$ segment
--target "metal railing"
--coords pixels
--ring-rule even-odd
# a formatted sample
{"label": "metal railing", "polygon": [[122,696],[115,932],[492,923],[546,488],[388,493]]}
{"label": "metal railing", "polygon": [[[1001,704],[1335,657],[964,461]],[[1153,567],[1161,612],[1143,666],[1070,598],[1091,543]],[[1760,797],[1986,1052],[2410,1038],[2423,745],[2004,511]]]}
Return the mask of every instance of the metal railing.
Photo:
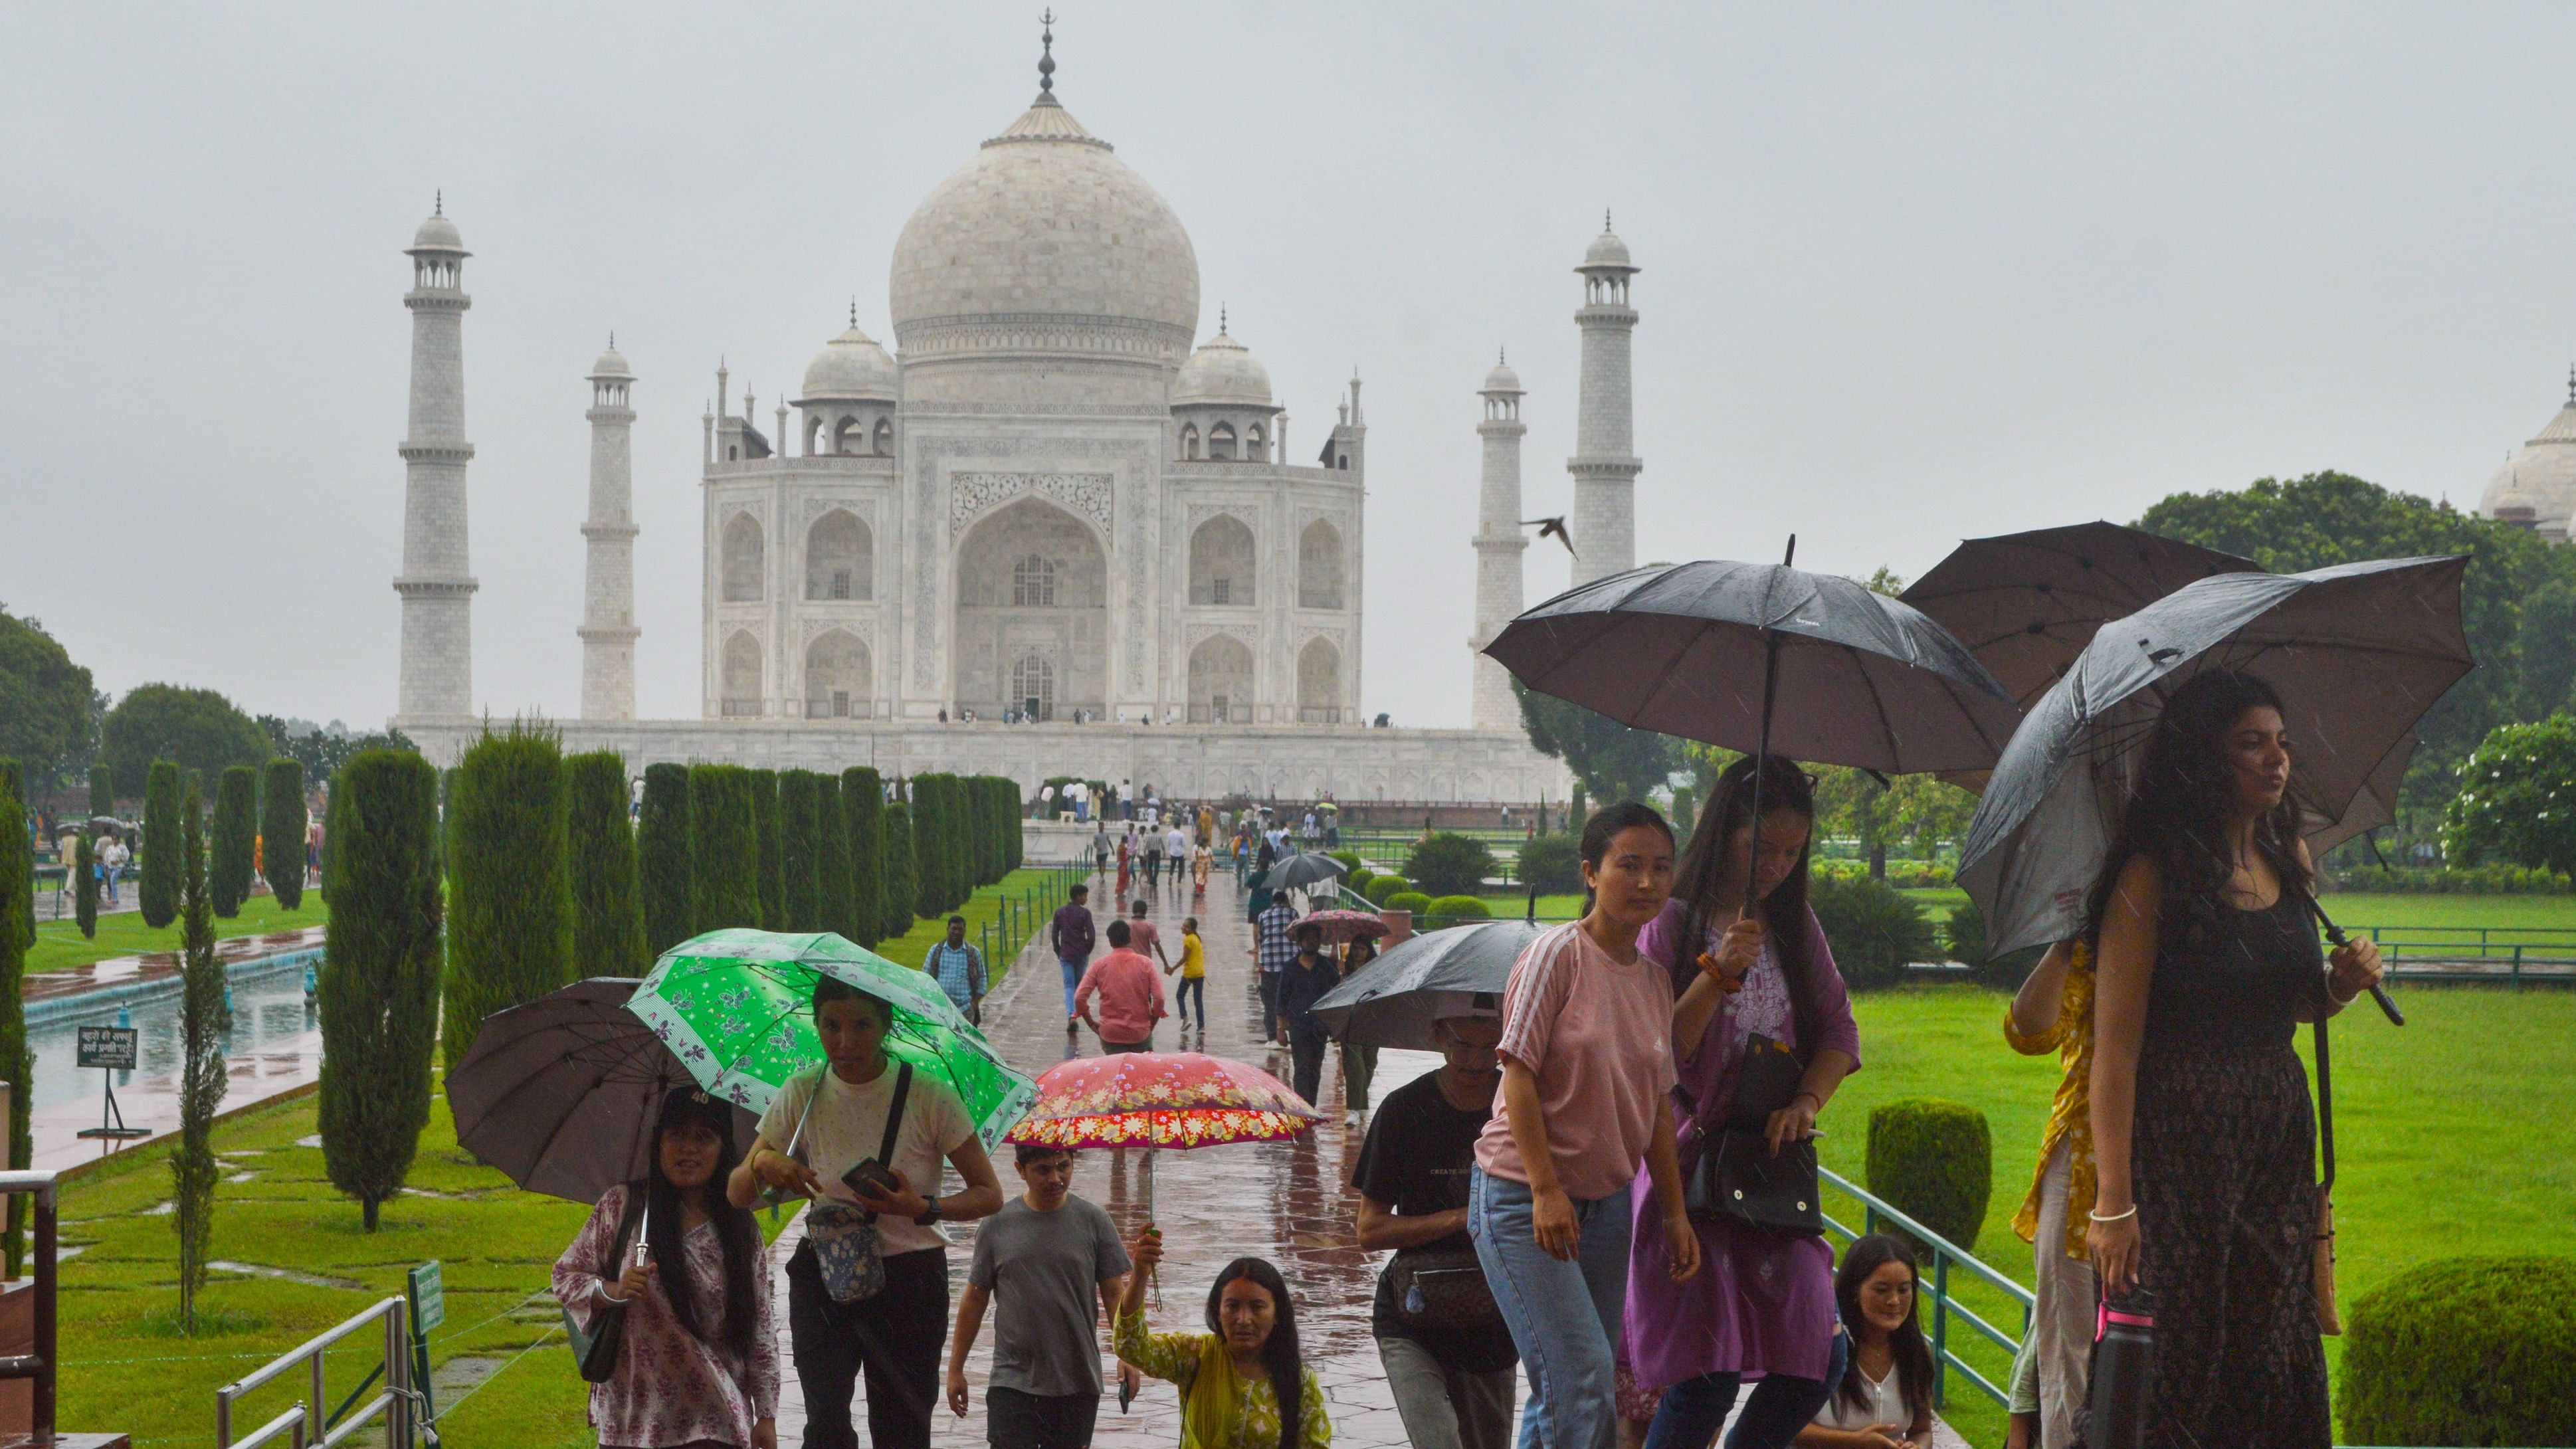
{"label": "metal railing", "polygon": [[994,915],[983,921],[977,940],[986,963],[988,986],[996,986],[1027,943],[1051,921],[1053,913],[1068,897],[1070,886],[1086,881],[1091,873],[1087,856],[1084,860],[1045,867],[1045,879],[1010,889],[1001,895]]}
{"label": "metal railing", "polygon": [[[32,1380],[31,1445],[36,1449],[51,1449],[56,1440],[57,1348],[58,1187],[53,1171],[0,1171],[0,1197],[28,1194],[33,1197],[33,1353],[0,1357],[0,1380]],[[0,1084],[0,1106],[5,1106],[9,1096],[5,1084]]]}
{"label": "metal railing", "polygon": [[2018,1354],[2021,1338],[2006,1333],[1958,1300],[1951,1287],[1953,1268],[1993,1288],[2022,1309],[2021,1335],[2029,1333],[2035,1300],[2032,1292],[1832,1170],[1818,1169],[1823,1184],[1862,1203],[1864,1224],[1856,1230],[1824,1214],[1827,1231],[1846,1244],[1862,1234],[1893,1226],[1931,1249],[1933,1260],[1918,1292],[1918,1301],[1928,1301],[1932,1310],[1928,1330],[1934,1365],[1933,1402],[1937,1408],[1946,1404],[1947,1377],[1954,1369],[1999,1407],[2009,1408],[2008,1385],[1998,1386],[1959,1356],[1950,1345],[1950,1330],[1955,1319],[2009,1354]]}
{"label": "metal railing", "polygon": [[[216,1449],[249,1449],[280,1442],[294,1449],[324,1449],[343,1442],[383,1415],[386,1445],[407,1449],[412,1442],[411,1408],[416,1396],[410,1380],[411,1362],[407,1298],[398,1294],[383,1300],[216,1392]],[[325,1369],[330,1346],[378,1321],[383,1320],[383,1359],[335,1410],[329,1407]],[[309,1394],[241,1438],[234,1437],[234,1408],[237,1401],[301,1364],[309,1368]],[[382,1379],[384,1388],[362,1406],[356,1401]]]}

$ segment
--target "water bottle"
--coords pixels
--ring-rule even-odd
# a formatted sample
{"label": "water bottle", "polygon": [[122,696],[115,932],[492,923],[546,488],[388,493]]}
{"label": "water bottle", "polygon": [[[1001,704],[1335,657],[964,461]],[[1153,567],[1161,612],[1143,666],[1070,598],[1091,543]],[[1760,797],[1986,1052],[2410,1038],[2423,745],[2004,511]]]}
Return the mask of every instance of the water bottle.
{"label": "water bottle", "polygon": [[2078,1437],[2086,1449],[2137,1449],[2145,1440],[2157,1367],[2152,1292],[2135,1286],[2118,1300],[2105,1300],[2099,1307],[2088,1403],[2080,1418]]}

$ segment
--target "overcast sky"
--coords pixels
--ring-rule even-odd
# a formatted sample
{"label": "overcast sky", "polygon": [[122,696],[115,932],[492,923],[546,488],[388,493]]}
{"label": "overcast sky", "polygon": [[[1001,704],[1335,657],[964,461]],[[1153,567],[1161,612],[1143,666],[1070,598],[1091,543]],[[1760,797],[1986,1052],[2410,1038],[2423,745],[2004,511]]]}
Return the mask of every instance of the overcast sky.
{"label": "overcast sky", "polygon": [[[2136,513],[2159,496],[2332,467],[2472,508],[2494,466],[2558,407],[2576,342],[2576,108],[2567,95],[2576,6],[1137,4],[1060,0],[1057,95],[1169,199],[1196,242],[1207,334],[1221,302],[1274,377],[1302,461],[1356,365],[1370,423],[1364,707],[1415,725],[1466,723],[1479,380],[1503,345],[1529,391],[1524,479],[1531,517],[1569,504],[1581,253],[1608,205],[1635,255],[1639,557],[1771,558],[1794,529],[1804,566],[1918,575],[1960,537]],[[248,710],[374,724],[394,708],[408,332],[406,243],[440,187],[471,251],[466,341],[477,704],[577,714],[588,366],[612,327],[636,371],[640,713],[694,714],[699,666],[699,420],[720,354],[767,412],[856,300],[861,325],[885,341],[890,246],[920,196],[1021,111],[1035,89],[1036,5],[892,6],[822,5],[0,6],[0,604],[39,616],[112,693],[157,679],[221,688]],[[1543,542],[1527,554],[1531,603],[1565,586],[1563,553]]]}

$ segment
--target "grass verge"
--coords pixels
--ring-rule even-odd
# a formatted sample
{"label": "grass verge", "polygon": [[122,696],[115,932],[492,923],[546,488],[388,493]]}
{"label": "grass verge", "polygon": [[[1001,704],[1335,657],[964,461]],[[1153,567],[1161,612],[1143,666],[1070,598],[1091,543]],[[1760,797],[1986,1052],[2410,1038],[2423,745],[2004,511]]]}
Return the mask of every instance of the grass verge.
{"label": "grass verge", "polygon": [[[38,939],[28,955],[25,969],[31,973],[66,970],[109,958],[179,949],[181,925],[176,920],[158,931],[146,926],[139,911],[99,916],[95,939],[84,938],[68,913],[59,922],[50,918],[52,903],[46,894],[38,895]],[[214,920],[217,939],[299,929],[328,923],[327,907],[318,891],[308,891],[299,910],[281,911],[273,897],[262,893],[245,902],[238,918]]]}

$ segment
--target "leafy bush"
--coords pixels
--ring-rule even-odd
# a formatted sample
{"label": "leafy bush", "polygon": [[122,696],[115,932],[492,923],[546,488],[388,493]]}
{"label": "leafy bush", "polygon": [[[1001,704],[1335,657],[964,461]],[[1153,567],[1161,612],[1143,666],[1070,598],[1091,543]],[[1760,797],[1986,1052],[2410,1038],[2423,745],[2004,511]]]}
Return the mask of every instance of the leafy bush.
{"label": "leafy bush", "polygon": [[652,959],[696,933],[690,837],[690,768],[666,762],[646,767],[636,845],[639,891],[646,955]]}
{"label": "leafy bush", "polygon": [[915,917],[914,903],[921,888],[916,871],[917,839],[909,803],[899,799],[886,803],[883,809],[881,857],[886,885],[887,914],[879,927],[887,939],[908,933]]}
{"label": "leafy bush", "polygon": [[1383,909],[1392,896],[1413,890],[1411,884],[1401,873],[1374,874],[1361,893],[1373,904]]}
{"label": "leafy bush", "polygon": [[2041,948],[2024,948],[1990,960],[1986,957],[1988,936],[1982,914],[1973,899],[1954,906],[1943,928],[1943,942],[1952,959],[1968,967],[1971,978],[1982,985],[2007,990],[2016,989],[2043,952]]}
{"label": "leafy bush", "polygon": [[234,765],[258,765],[268,760],[274,749],[268,733],[217,691],[147,683],[127,693],[102,721],[99,755],[110,767],[116,792],[128,796],[146,791],[150,766],[158,760],[172,760],[184,769],[215,775]]}
{"label": "leafy bush", "polygon": [[[1931,1098],[1905,1098],[1881,1104],[1870,1116],[1865,1169],[1868,1190],[1963,1251],[1973,1251],[1985,1218],[1992,1181],[1992,1144],[1986,1116],[1971,1105]],[[1928,1246],[1917,1242],[1915,1246],[1929,1271]]]}
{"label": "leafy bush", "polygon": [[2491,864],[2468,867],[2447,866],[2435,868],[2370,866],[2338,870],[2327,883],[2327,890],[2404,894],[2565,894],[2571,890],[2571,877],[2563,873],[2504,864]]}
{"label": "leafy bush", "polygon": [[782,930],[810,932],[821,930],[818,857],[820,849],[814,772],[792,769],[779,774],[778,783],[784,910]]}
{"label": "leafy bush", "polygon": [[290,757],[275,757],[267,762],[261,789],[260,868],[280,909],[298,910],[305,881],[307,839],[309,820],[302,763]]}
{"label": "leafy bush", "polygon": [[913,777],[907,811],[913,850],[914,905],[912,914],[918,918],[932,918],[946,913],[951,904],[949,876],[951,861],[946,775],[932,773]]}
{"label": "leafy bush", "polygon": [[1438,929],[1470,922],[1491,919],[1491,910],[1487,903],[1479,897],[1454,893],[1434,899],[1429,906],[1429,929]]}
{"label": "leafy bush", "polygon": [[145,803],[137,896],[143,923],[155,930],[168,926],[177,916],[180,861],[179,847],[181,796],[180,766],[173,760],[152,761],[143,791]]}
{"label": "leafy bush", "polygon": [[750,772],[740,766],[697,765],[689,767],[689,810],[688,833],[691,857],[692,936],[717,929],[759,926],[760,914],[757,825]]}
{"label": "leafy bush", "polygon": [[208,877],[209,900],[214,914],[225,919],[237,918],[251,891],[256,865],[258,772],[246,765],[225,768],[219,778],[215,797]]}
{"label": "leafy bush", "polygon": [[1444,893],[1465,893],[1479,888],[1487,877],[1495,873],[1496,865],[1490,850],[1481,842],[1462,834],[1440,831],[1414,847],[1405,864],[1405,874],[1425,891]]}
{"label": "leafy bush", "polygon": [[652,960],[645,950],[634,827],[630,822],[628,774],[624,758],[612,749],[571,756],[564,763],[567,816],[568,875],[572,902],[572,973],[577,976],[642,976]]}
{"label": "leafy bush", "polygon": [[1357,852],[1346,849],[1327,851],[1329,857],[1339,862],[1345,867],[1346,873],[1356,873],[1364,868],[1364,859]]}
{"label": "leafy bush", "polygon": [[759,926],[771,931],[789,930],[785,892],[785,872],[776,770],[748,770],[744,771],[751,798],[756,836],[756,888],[760,907]]}
{"label": "leafy bush", "polygon": [[97,763],[90,766],[88,773],[88,803],[92,816],[112,816],[115,812],[116,799],[110,767],[104,763]]}
{"label": "leafy bush", "polygon": [[96,832],[84,828],[80,834],[74,861],[70,863],[75,875],[75,917],[77,926],[85,939],[95,939],[99,900],[99,882],[96,864]]}
{"label": "leafy bush", "polygon": [[848,822],[841,801],[841,785],[838,776],[818,772],[814,782],[818,929],[833,932],[848,940],[857,941],[850,864]]}
{"label": "leafy bush", "polygon": [[1521,885],[1549,894],[1578,892],[1583,889],[1579,841],[1573,834],[1539,834],[1525,841],[1518,851],[1516,877]]}
{"label": "leafy bush", "polygon": [[1810,904],[1824,929],[1840,972],[1853,989],[1875,989],[1899,984],[1909,963],[1931,959],[1938,952],[1932,929],[1919,905],[1893,888],[1862,876],[1847,878],[1820,875],[1811,881]]}
{"label": "leafy bush", "polygon": [[1432,929],[1429,919],[1435,899],[1422,892],[1405,890],[1390,893],[1380,906],[1382,911],[1410,911],[1418,929]]}
{"label": "leafy bush", "polygon": [[1350,869],[1342,881],[1345,887],[1364,896],[1369,882],[1376,877],[1376,872],[1365,866],[1357,866]]}
{"label": "leafy bush", "polygon": [[2346,1439],[2354,1443],[2576,1445],[2576,1364],[2565,1351],[2576,1339],[2576,1257],[2465,1256],[2426,1262],[2390,1278],[2354,1303],[2349,1314],[2337,1403]]}
{"label": "leafy bush", "polygon": [[436,805],[438,775],[417,752],[384,749],[361,752],[342,766],[328,798],[326,836],[333,844],[325,882],[333,920],[317,979],[317,1012],[325,1050],[317,1102],[325,1172],[335,1188],[361,1201],[364,1226],[375,1229],[380,1203],[402,1188],[431,1109],[431,1062],[438,1017],[442,908]]}
{"label": "leafy bush", "polygon": [[[883,785],[876,769],[852,766],[841,776],[841,805],[849,837],[850,919],[855,930],[842,933],[863,946],[871,946],[884,937],[889,905],[883,857]],[[905,907],[907,929],[910,907]]]}
{"label": "leafy bush", "polygon": [[[1936,889],[1950,887],[1956,883],[1952,865],[1935,862],[1897,860],[1886,862],[1884,880],[1887,885],[1901,889]],[[1868,878],[1869,863],[1862,859],[1829,858],[1819,854],[1811,867],[1818,876],[1829,875],[1839,878]]]}
{"label": "leafy bush", "polygon": [[449,794],[448,968],[443,982],[445,1059],[450,1068],[465,1058],[486,1016],[547,994],[573,979],[570,893],[566,839],[567,815],[561,751],[556,736],[544,729],[514,725],[505,733],[485,733],[461,758]]}
{"label": "leafy bush", "polygon": [[2561,712],[2535,724],[2502,724],[2490,732],[2458,769],[2458,787],[2445,809],[2443,833],[2445,859],[2471,867],[2490,860],[2560,873],[2576,872],[2576,720]]}

